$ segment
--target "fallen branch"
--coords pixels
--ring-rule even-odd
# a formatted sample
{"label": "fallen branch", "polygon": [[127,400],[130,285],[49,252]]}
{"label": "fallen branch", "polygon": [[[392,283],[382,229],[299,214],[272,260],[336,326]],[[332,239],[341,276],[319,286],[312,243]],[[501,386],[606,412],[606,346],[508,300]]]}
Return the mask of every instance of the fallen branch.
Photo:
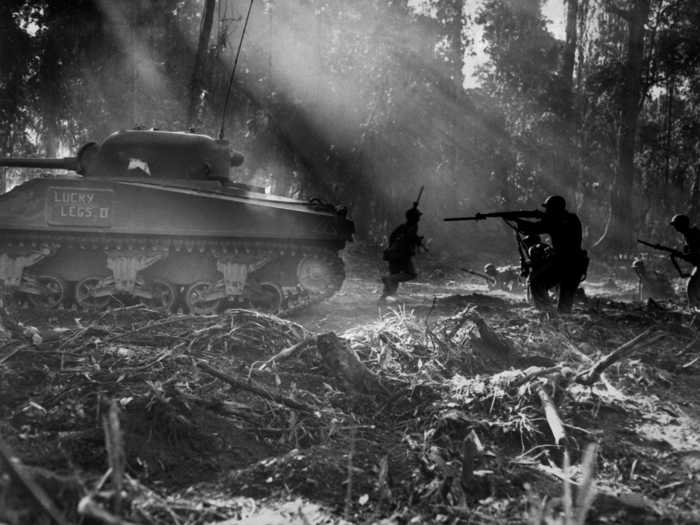
{"label": "fallen branch", "polygon": [[126,462],[122,432],[120,427],[119,410],[116,400],[112,400],[108,414],[104,419],[105,440],[108,458],[111,474],[112,486],[114,490],[114,505],[113,509],[117,516],[121,514],[122,504],[123,479]]}
{"label": "fallen branch", "polygon": [[159,320],[133,329],[124,333],[114,335],[103,340],[101,344],[105,344],[140,332],[158,327],[162,327],[166,325],[188,320],[197,320],[199,316],[191,315],[178,315]]}
{"label": "fallen branch", "polygon": [[646,330],[599,360],[591,367],[576,375],[574,381],[581,384],[590,386],[597,381],[604,370],[616,362],[630,355],[634,350],[651,344],[663,338],[664,334],[659,334],[649,337],[653,329]]}
{"label": "fallen branch", "polygon": [[561,445],[566,439],[566,433],[562,422],[557,411],[556,406],[542,384],[538,384],[536,387],[536,392],[540,398],[547,422],[551,430],[556,445]]}
{"label": "fallen branch", "polygon": [[18,346],[12,350],[6,355],[1,358],[0,359],[0,364],[2,364],[19,352],[27,348],[31,345],[25,344],[23,344]]}
{"label": "fallen branch", "polygon": [[101,522],[107,525],[136,525],[132,522],[127,521],[116,515],[110,513],[93,500],[91,496],[86,496],[78,503],[78,512],[82,515]]}
{"label": "fallen branch", "polygon": [[196,364],[198,368],[211,375],[227,383],[236,388],[250,392],[269,400],[289,407],[293,409],[300,410],[311,413],[315,412],[315,408],[287,397],[272,393],[265,389],[252,383],[240,380],[230,375],[221,372],[213,368],[207,362],[199,360]]}
{"label": "fallen branch", "polygon": [[48,515],[59,525],[70,525],[66,518],[60,512],[53,502],[43,489],[22,469],[20,461],[15,457],[12,451],[0,436],[0,457],[7,466],[11,476],[19,483],[24,486],[31,496]]}
{"label": "fallen branch", "polygon": [[262,371],[276,361],[290,357],[299,351],[307,346],[307,345],[316,341],[316,336],[304,339],[289,347],[284,349],[270,358],[264,362],[258,367],[258,371]]}
{"label": "fallen branch", "polygon": [[514,379],[508,386],[510,388],[518,388],[523,385],[531,381],[536,378],[552,374],[562,371],[562,365],[556,365],[551,367],[537,367],[533,369],[529,372],[526,370],[523,376],[519,378]]}

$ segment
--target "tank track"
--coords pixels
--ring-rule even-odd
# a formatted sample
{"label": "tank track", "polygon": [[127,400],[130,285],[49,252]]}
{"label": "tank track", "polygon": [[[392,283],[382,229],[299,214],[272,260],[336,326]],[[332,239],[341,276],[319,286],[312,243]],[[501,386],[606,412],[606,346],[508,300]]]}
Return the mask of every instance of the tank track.
{"label": "tank track", "polygon": [[331,272],[329,286],[323,291],[311,291],[298,284],[294,287],[283,287],[283,301],[277,315],[287,315],[327,299],[339,290],[345,278],[344,264],[335,249],[310,243],[302,243],[276,240],[272,241],[255,239],[214,239],[167,236],[159,237],[126,236],[122,235],[90,233],[28,232],[0,232],[0,253],[12,248],[47,249],[54,251],[63,247],[85,250],[146,252],[157,251],[180,252],[207,254],[215,258],[241,254],[264,257],[312,257],[325,263]]}

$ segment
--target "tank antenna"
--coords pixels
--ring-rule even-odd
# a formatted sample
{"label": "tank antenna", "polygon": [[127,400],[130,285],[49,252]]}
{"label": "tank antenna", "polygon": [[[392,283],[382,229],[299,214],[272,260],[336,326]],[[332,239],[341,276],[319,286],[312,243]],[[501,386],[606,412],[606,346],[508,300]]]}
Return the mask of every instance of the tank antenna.
{"label": "tank antenna", "polygon": [[241,50],[242,45],[249,19],[253,5],[254,0],[250,0],[250,1],[240,39],[238,45],[230,78],[229,81],[225,102],[222,114],[222,119],[219,137],[221,141],[224,137],[224,129],[228,103],[230,98],[231,90],[235,73]]}

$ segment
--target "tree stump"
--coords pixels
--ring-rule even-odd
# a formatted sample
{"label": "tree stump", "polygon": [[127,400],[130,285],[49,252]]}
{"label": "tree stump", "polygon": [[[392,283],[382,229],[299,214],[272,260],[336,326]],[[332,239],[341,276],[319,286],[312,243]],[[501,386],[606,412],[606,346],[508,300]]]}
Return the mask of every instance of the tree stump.
{"label": "tree stump", "polygon": [[317,346],[323,365],[329,374],[339,379],[347,389],[366,394],[386,394],[387,392],[377,376],[367,368],[347,345],[346,341],[338,337],[335,333],[330,332],[317,336]]}

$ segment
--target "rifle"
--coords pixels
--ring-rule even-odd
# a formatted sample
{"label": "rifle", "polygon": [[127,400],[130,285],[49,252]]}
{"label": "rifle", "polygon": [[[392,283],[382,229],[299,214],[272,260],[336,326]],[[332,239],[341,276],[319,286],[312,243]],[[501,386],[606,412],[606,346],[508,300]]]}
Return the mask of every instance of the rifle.
{"label": "rifle", "polygon": [[687,260],[687,254],[685,254],[679,250],[659,244],[654,244],[637,238],[637,242],[639,243],[657,250],[664,251],[668,253],[672,256]]}
{"label": "rifle", "polygon": [[490,212],[491,213],[477,213],[473,216],[461,217],[452,217],[444,218],[444,221],[477,221],[484,220],[488,218],[501,218],[507,221],[525,218],[541,218],[544,216],[544,212],[537,210],[522,210],[520,211]]}
{"label": "rifle", "polygon": [[694,263],[689,259],[688,255],[681,251],[676,249],[659,244],[651,243],[637,238],[637,242],[651,248],[669,253],[673,264],[676,269],[681,277],[689,277],[690,275],[682,271],[677,261],[677,257],[683,260],[692,264]]}
{"label": "rifle", "polygon": [[484,279],[490,282],[495,284],[497,281],[494,277],[465,268],[459,268],[463,271],[467,273]]}
{"label": "rifle", "polygon": [[[412,210],[417,210],[421,198],[424,190],[424,186],[421,186],[416,199],[413,203]],[[419,242],[417,248],[418,250],[422,249],[426,253],[430,252],[427,247],[423,242],[424,238],[423,236],[418,236]]]}
{"label": "rifle", "polygon": [[415,201],[414,200],[412,209],[417,209],[422,195],[424,190],[424,186],[421,186],[417,197]]}

